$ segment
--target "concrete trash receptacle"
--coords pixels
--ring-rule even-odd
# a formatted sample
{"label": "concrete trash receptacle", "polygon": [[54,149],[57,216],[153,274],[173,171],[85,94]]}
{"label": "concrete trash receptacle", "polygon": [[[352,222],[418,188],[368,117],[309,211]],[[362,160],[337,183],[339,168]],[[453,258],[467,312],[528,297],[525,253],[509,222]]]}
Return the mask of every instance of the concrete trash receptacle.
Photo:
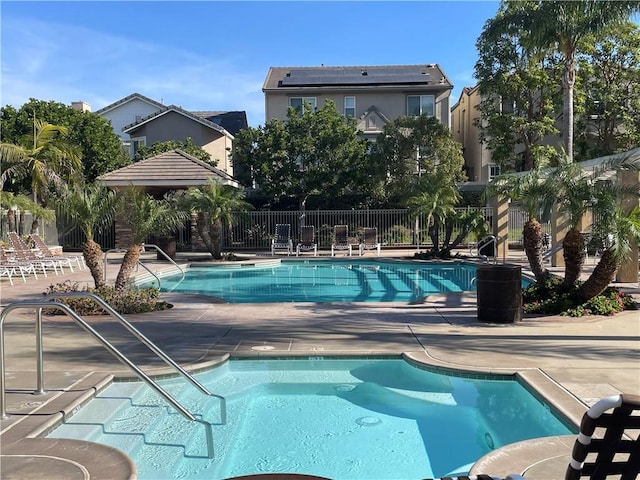
{"label": "concrete trash receptacle", "polygon": [[507,264],[499,265],[479,265],[476,270],[477,300],[477,315],[479,321],[493,323],[514,323],[522,320],[522,275],[520,266]]}

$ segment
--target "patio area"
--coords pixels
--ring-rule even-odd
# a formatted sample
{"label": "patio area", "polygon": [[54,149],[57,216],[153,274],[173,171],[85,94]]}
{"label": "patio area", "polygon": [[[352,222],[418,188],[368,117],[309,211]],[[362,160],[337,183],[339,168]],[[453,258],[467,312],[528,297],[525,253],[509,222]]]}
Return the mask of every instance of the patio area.
{"label": "patio area", "polygon": [[[188,369],[204,368],[232,356],[263,356],[402,355],[438,368],[516,374],[536,389],[569,420],[577,424],[587,407],[600,398],[619,393],[640,393],[640,311],[627,311],[612,317],[526,317],[518,324],[488,324],[477,321],[475,293],[433,295],[423,304],[222,304],[198,295],[162,294],[162,298],[175,306],[171,310],[125,317],[182,366]],[[2,420],[0,472],[3,478],[19,479],[48,478],[135,478],[135,468],[126,456],[108,447],[86,449],[75,441],[36,438],[80,405],[114,376],[130,378],[133,374],[66,316],[49,316],[44,319],[44,358],[46,394],[34,396],[36,363],[33,309],[10,313],[5,324],[7,411],[11,416]],[[574,436],[539,439],[499,450],[477,462],[471,473],[524,474],[529,480],[563,479]],[[89,322],[150,374],[165,373],[164,363],[148,353],[110,317],[92,317]],[[31,279],[25,284],[19,278],[13,286],[2,281],[1,306],[21,301],[41,299],[46,286],[67,279],[82,284],[93,284],[88,269],[70,274],[67,269],[65,276]],[[166,268],[168,264],[154,260],[155,253],[145,255],[144,263],[152,270]],[[115,255],[107,266],[107,279],[114,281],[119,265]],[[617,285],[640,301],[638,283]],[[522,252],[510,252],[507,262],[523,265]],[[383,251],[384,256],[412,256],[414,251]],[[186,263],[193,254],[178,254],[178,263]],[[594,266],[588,260],[586,273]]]}

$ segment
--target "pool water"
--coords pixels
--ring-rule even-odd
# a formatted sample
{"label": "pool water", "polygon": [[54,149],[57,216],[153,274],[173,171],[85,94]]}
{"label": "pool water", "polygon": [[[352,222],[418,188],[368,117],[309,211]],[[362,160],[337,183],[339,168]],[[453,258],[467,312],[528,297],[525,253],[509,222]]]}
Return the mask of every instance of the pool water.
{"label": "pool water", "polygon": [[192,266],[187,269],[184,280],[178,275],[161,278],[161,291],[168,291],[216,296],[230,303],[301,302],[415,302],[431,294],[468,291],[475,290],[475,265],[454,262],[426,263],[373,260],[351,260],[345,261],[308,260],[304,261],[283,261],[279,266],[265,267],[220,267]]}
{"label": "pool water", "polygon": [[363,359],[343,360],[318,358],[283,360],[233,360],[196,377],[213,392],[226,398],[227,420],[222,425],[220,400],[205,395],[183,380],[164,380],[159,383],[197,416],[212,423],[216,458],[208,460],[204,425],[188,421],[168,406],[149,388],[139,382],[113,383],[51,434],[48,438],[72,438],[104,443],[123,450],[135,460],[140,479],[221,479],[248,474],[288,472],[352,480],[416,479],[466,473],[475,461],[497,447],[531,438],[572,433],[550,410],[514,380],[480,380],[439,374],[420,369],[400,359]]}

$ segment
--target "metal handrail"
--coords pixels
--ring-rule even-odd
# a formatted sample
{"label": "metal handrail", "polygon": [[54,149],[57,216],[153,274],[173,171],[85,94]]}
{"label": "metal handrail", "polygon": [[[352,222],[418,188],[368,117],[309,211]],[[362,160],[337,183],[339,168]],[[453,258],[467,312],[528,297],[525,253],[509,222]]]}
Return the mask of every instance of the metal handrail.
{"label": "metal handrail", "polygon": [[212,424],[205,420],[197,418],[192,414],[165,390],[107,340],[94,329],[81,317],[67,305],[59,302],[33,301],[12,303],[6,306],[0,314],[0,418],[7,418],[6,407],[6,392],[4,346],[4,322],[9,312],[19,308],[37,308],[36,331],[36,344],[38,351],[38,393],[43,393],[43,360],[42,327],[42,308],[57,309],[63,311],[99,342],[115,357],[134,371],[138,377],[142,380],[187,419],[203,424],[206,430],[208,459],[214,458]]}
{"label": "metal handrail", "polygon": [[185,370],[156,345],[134,326],[121,315],[103,299],[97,295],[89,292],[81,291],[75,292],[56,292],[48,294],[44,297],[46,301],[53,298],[58,298],[83,297],[92,299],[102,307],[110,315],[115,318],[130,332],[139,340],[144,344],[166,363],[174,368],[193,385],[203,393],[210,396],[218,397],[213,394],[204,386],[193,377],[190,373]]}
{"label": "metal handrail", "polygon": [[[479,258],[481,258],[488,262],[489,260],[489,256],[481,254],[479,251],[489,245],[493,244],[494,254],[493,258],[495,263],[497,264],[497,240],[496,236],[492,235],[488,235],[478,242],[478,247],[477,245],[478,252],[477,254]],[[479,245],[482,243],[481,248]],[[483,243],[486,241],[488,243]]]}
{"label": "metal handrail", "polygon": [[[184,280],[185,276],[184,270],[163,250],[158,246],[154,244],[142,244],[142,247],[146,249],[148,247],[156,249],[160,253],[180,271],[181,275],[180,283]],[[126,252],[126,249],[118,248],[108,249],[104,254],[103,259],[103,278],[106,282],[107,276],[107,262],[108,254],[115,252],[119,253]],[[138,259],[137,264],[141,266],[149,273],[155,277],[158,282],[158,288],[162,287],[161,286],[161,281],[159,277],[145,265],[144,265],[142,261]]]}

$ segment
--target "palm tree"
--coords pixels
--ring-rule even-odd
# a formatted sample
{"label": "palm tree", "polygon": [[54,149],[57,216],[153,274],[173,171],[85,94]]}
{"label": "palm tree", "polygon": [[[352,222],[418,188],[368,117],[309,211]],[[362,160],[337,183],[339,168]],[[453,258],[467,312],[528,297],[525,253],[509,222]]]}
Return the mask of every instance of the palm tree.
{"label": "palm tree", "polygon": [[[78,148],[65,142],[63,138],[67,133],[67,127],[54,125],[35,119],[33,133],[22,138],[18,144],[0,143],[0,157],[3,171],[0,177],[0,188],[10,178],[17,180],[28,177],[32,190],[34,203],[42,203],[41,199],[45,198],[48,189],[51,183],[59,188],[74,176],[81,171],[82,165]],[[31,231],[35,232],[38,225],[36,216],[34,220]]]}
{"label": "palm tree", "polygon": [[542,48],[551,48],[561,54],[563,63],[563,130],[564,148],[570,161],[573,161],[573,104],[576,69],[576,57],[579,47],[580,41],[589,35],[598,34],[606,28],[620,24],[629,19],[630,15],[640,10],[640,2],[633,0],[628,1],[620,0],[613,1],[591,0],[570,1],[562,0],[534,0],[530,1],[514,0],[505,0],[502,7],[503,13],[496,27],[508,31],[513,28],[526,31],[533,45]]}
{"label": "palm tree", "polygon": [[116,193],[99,184],[91,184],[75,183],[65,188],[56,202],[58,214],[76,225],[84,234],[86,239],[82,247],[85,262],[92,275],[96,289],[105,285],[104,275],[103,254],[102,248],[94,239],[94,232],[99,231],[112,223],[116,208]]}
{"label": "palm tree", "polygon": [[547,173],[540,167],[544,162],[536,162],[537,167],[523,175],[505,174],[498,176],[488,185],[486,194],[490,197],[501,197],[510,198],[521,206],[526,212],[528,217],[523,227],[523,245],[531,270],[535,277],[538,284],[543,285],[549,274],[544,264],[543,257],[543,246],[544,230],[538,218],[540,212],[546,215],[550,210],[553,202],[549,185],[545,181]]}
{"label": "palm tree", "polygon": [[547,178],[551,189],[550,194],[555,199],[559,214],[568,220],[568,230],[562,242],[565,268],[563,285],[568,288],[573,287],[580,278],[585,258],[585,243],[579,227],[580,223],[592,203],[594,192],[594,179],[583,167],[572,162],[566,155],[555,171]]}
{"label": "palm tree", "polygon": [[440,255],[439,236],[440,227],[444,225],[446,218],[455,214],[455,205],[459,203],[461,196],[455,182],[455,178],[445,171],[441,170],[437,170],[421,177],[419,187],[420,192],[408,200],[409,213],[417,217],[422,216],[426,216],[430,236],[433,245],[432,252],[434,256]]}
{"label": "palm tree", "polygon": [[207,249],[214,259],[218,260],[222,258],[221,251],[223,225],[231,227],[237,214],[242,214],[253,207],[244,200],[244,192],[229,185],[224,185],[213,179],[205,186],[189,189],[184,196],[184,202],[187,208],[197,215],[196,224],[197,229]]}
{"label": "palm tree", "polygon": [[615,228],[617,220],[604,221],[615,218],[615,203],[625,191],[609,182],[602,180],[613,172],[621,170],[631,170],[636,171],[640,169],[640,148],[631,151],[596,159],[589,163],[595,163],[592,167],[585,163],[575,164],[567,157],[561,159],[559,166],[548,175],[549,196],[555,200],[559,213],[567,218],[569,228],[563,241],[563,253],[565,264],[564,285],[568,288],[575,286],[580,277],[584,263],[585,253],[584,241],[578,226],[589,208],[593,208],[593,217],[598,220],[594,224],[594,229],[605,229],[602,235],[607,236],[606,229]]}
{"label": "palm tree", "polygon": [[132,186],[118,193],[118,217],[126,228],[130,230],[132,235],[132,244],[127,248],[115,284],[115,290],[122,290],[130,279],[131,273],[139,260],[142,244],[148,236],[156,234],[161,235],[171,232],[182,226],[188,218],[188,213],[180,209],[176,203],[169,197],[159,200],[144,192]]}
{"label": "palm tree", "polygon": [[620,208],[616,206],[612,222],[602,222],[608,224],[607,234],[610,244],[604,251],[600,260],[587,280],[580,286],[576,295],[579,302],[584,302],[600,294],[614,281],[617,270],[623,262],[630,260],[631,247],[630,239],[634,240],[636,244],[640,244],[640,207],[636,207],[629,213],[625,215]]}
{"label": "palm tree", "polygon": [[[41,206],[35,203],[28,196],[3,191],[0,197],[0,206],[5,209],[7,209],[7,231],[22,233],[21,229],[17,229],[16,218],[16,211],[24,212],[25,211],[30,211],[33,215],[46,221],[51,221],[55,220],[55,214],[52,210],[44,208]],[[21,214],[21,220],[23,217]]]}

